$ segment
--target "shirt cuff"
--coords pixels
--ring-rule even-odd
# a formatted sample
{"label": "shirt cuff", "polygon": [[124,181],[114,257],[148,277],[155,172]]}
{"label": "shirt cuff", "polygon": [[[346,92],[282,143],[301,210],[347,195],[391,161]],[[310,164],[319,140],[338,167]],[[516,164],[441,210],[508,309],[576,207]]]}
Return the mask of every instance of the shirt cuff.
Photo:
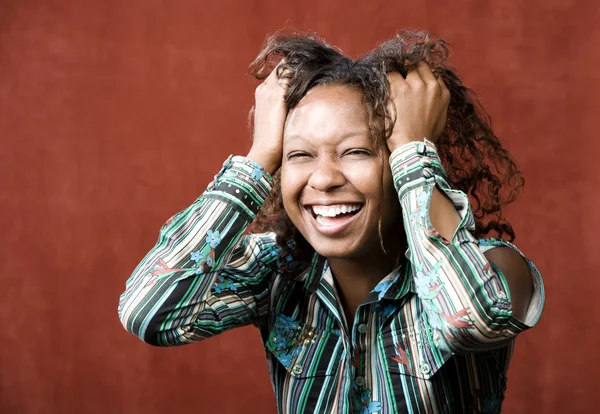
{"label": "shirt cuff", "polygon": [[[470,241],[470,235],[466,232],[461,232],[462,229],[475,230],[475,219],[472,213],[468,197],[464,192],[452,189],[439,157],[436,146],[430,141],[426,139],[422,142],[412,142],[402,146],[394,151],[390,157],[390,161],[395,187],[402,205],[413,203],[419,203],[418,210],[425,220],[423,224],[426,228],[434,230],[429,220],[429,208],[432,189],[437,186],[451,200],[460,216],[461,220],[453,236],[451,241],[460,243]],[[405,200],[410,193],[415,194],[414,200]]]}
{"label": "shirt cuff", "polygon": [[390,164],[396,189],[398,191],[400,199],[408,192],[412,189],[432,183],[436,183],[443,189],[450,189],[447,177],[442,165],[435,146],[431,141],[425,139],[421,142],[412,142],[404,145],[394,151],[390,156]]}
{"label": "shirt cuff", "polygon": [[215,175],[214,180],[207,186],[207,195],[213,197],[234,201],[238,206],[242,207],[252,217],[254,217],[271,191],[273,184],[273,180],[270,174],[263,169],[259,164],[248,158],[240,156],[234,156],[230,155],[223,164],[221,170]]}

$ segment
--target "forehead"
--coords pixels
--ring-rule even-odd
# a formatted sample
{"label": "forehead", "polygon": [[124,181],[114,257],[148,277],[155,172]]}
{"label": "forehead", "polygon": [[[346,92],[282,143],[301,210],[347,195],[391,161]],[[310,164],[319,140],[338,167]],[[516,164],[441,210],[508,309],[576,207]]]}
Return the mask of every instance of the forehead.
{"label": "forehead", "polygon": [[324,137],[334,135],[342,135],[349,132],[368,131],[368,115],[362,94],[358,89],[341,85],[321,85],[312,89],[301,101],[298,105],[289,112],[286,123],[284,135],[288,137],[293,136],[300,136],[305,138],[318,137]]}

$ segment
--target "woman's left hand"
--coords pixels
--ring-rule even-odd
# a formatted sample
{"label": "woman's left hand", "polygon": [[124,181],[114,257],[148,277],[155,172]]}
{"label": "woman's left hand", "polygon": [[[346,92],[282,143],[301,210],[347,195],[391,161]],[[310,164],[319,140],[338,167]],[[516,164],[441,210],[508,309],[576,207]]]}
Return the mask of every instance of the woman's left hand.
{"label": "woman's left hand", "polygon": [[387,142],[390,152],[411,141],[423,141],[423,137],[435,142],[444,131],[446,124],[448,107],[450,100],[450,93],[440,76],[436,78],[427,63],[421,62],[417,67],[409,72],[405,79],[398,73],[388,73],[392,101],[395,108],[396,120],[392,134]]}

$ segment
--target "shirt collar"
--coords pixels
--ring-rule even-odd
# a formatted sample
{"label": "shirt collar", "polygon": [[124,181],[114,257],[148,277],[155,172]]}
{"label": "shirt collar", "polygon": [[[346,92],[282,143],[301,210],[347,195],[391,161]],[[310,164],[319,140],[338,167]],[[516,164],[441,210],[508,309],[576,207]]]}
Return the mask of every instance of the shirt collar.
{"label": "shirt collar", "polygon": [[[410,273],[406,271],[407,261],[404,262],[395,267],[387,276],[382,279],[365,300],[365,303],[371,303],[386,299],[394,300],[399,299],[406,295],[411,288],[412,277],[409,277]],[[333,277],[326,258],[315,253],[309,267],[300,278],[303,282],[306,289],[311,293],[316,293],[320,287],[324,287],[328,289],[335,290]]]}

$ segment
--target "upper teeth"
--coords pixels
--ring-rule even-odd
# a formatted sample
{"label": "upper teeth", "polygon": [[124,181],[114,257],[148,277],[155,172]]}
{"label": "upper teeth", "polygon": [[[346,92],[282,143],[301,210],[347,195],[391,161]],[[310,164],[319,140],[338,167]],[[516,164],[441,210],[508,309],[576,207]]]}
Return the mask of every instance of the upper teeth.
{"label": "upper teeth", "polygon": [[334,206],[312,206],[313,211],[316,215],[328,217],[334,217],[340,214],[353,212],[358,210],[362,207],[359,205],[336,205]]}

